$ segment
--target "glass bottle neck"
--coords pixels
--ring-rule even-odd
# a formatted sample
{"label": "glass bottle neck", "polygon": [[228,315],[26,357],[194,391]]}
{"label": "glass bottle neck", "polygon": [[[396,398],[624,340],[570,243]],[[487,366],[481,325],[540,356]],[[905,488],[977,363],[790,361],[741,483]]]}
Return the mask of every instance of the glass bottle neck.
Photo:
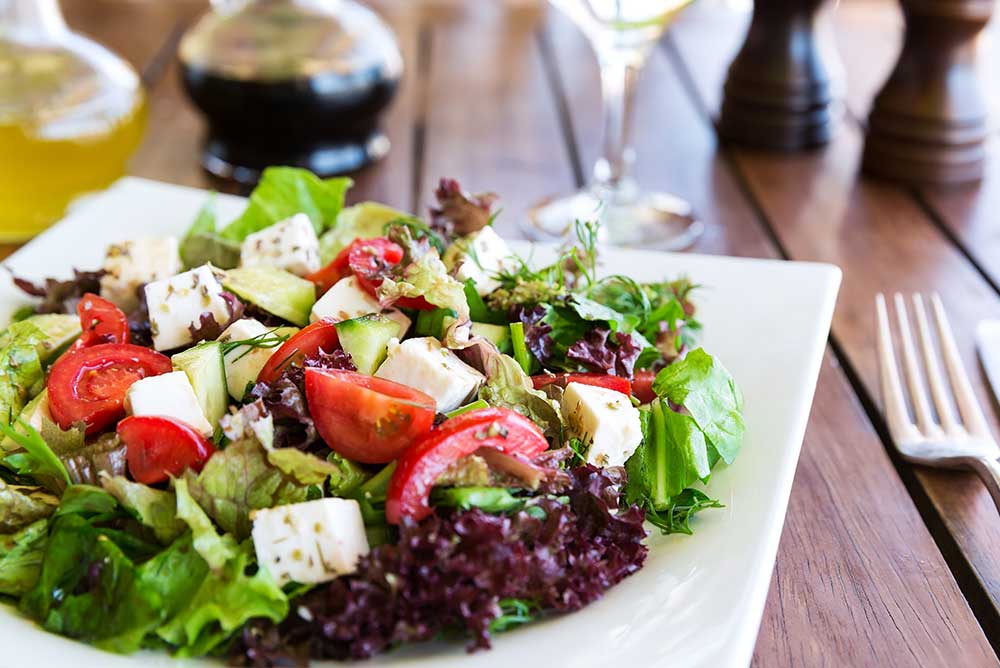
{"label": "glass bottle neck", "polygon": [[16,36],[21,35],[33,37],[57,37],[67,32],[67,27],[57,0],[0,0],[0,35],[9,34]]}

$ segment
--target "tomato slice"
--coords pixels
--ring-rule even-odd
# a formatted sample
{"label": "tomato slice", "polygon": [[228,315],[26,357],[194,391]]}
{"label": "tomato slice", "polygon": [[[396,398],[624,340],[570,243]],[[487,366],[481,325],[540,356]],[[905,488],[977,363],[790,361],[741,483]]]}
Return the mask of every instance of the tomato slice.
{"label": "tomato slice", "polygon": [[334,321],[328,320],[319,320],[298,332],[281,345],[264,366],[258,376],[258,382],[271,383],[275,382],[284,370],[290,366],[302,366],[306,358],[317,354],[320,350],[330,353],[340,348],[339,340]]}
{"label": "tomato slice", "polygon": [[343,278],[353,273],[357,276],[361,285],[373,295],[386,271],[400,262],[404,255],[402,247],[385,237],[377,237],[368,239],[356,239],[348,246],[340,251],[333,261],[318,271],[305,277],[315,283],[319,292],[324,292]]}
{"label": "tomato slice", "polygon": [[184,422],[162,416],[133,416],[123,420],[118,424],[117,433],[126,446],[126,455],[129,471],[136,481],[146,484],[153,484],[165,481],[171,476],[176,476],[188,469],[200,471],[215,449],[201,434]]}
{"label": "tomato slice", "polygon": [[349,371],[307,368],[305,372],[306,397],[310,412],[319,433],[331,449],[352,460],[372,464],[389,462],[395,459],[412,443],[431,429],[436,413],[436,402],[432,397],[402,384]]}
{"label": "tomato slice", "polygon": [[85,293],[78,304],[77,309],[81,324],[82,333],[75,343],[73,349],[108,343],[130,343],[129,327],[127,316],[116,306],[112,302],[92,293]]}
{"label": "tomato slice", "polygon": [[324,293],[335,284],[350,273],[348,263],[350,251],[353,245],[353,243],[340,251],[333,261],[317,271],[305,276],[305,279],[311,281],[316,285],[318,294]]}
{"label": "tomato slice", "polygon": [[632,393],[640,402],[644,404],[652,402],[657,397],[652,388],[653,382],[656,376],[656,372],[646,369],[636,370],[632,382]]}
{"label": "tomato slice", "polygon": [[170,358],[150,349],[125,343],[108,343],[72,350],[61,357],[53,364],[47,384],[50,408],[54,420],[64,429],[68,429],[78,422],[86,423],[86,433],[90,435],[101,431],[124,414],[123,402],[128,388],[139,379],[173,371]]}
{"label": "tomato slice", "polygon": [[484,447],[496,449],[506,454],[520,454],[532,460],[548,448],[548,443],[541,431],[531,420],[513,410],[491,407],[467,412],[445,421],[404,452],[390,481],[387,492],[386,515],[388,523],[397,524],[405,517],[419,520],[430,514],[429,496],[435,482],[451,463]]}
{"label": "tomato slice", "polygon": [[570,383],[578,383],[606,388],[620,392],[626,395],[630,395],[632,390],[632,383],[626,378],[612,375],[595,373],[564,373],[560,374],[540,374],[531,377],[535,389],[540,389],[552,383],[564,388]]}

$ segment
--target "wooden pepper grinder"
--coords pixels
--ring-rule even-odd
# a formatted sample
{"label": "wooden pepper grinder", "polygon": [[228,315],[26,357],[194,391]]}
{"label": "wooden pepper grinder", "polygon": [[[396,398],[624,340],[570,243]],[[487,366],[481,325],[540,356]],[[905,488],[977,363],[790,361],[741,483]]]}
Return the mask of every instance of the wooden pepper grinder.
{"label": "wooden pepper grinder", "polygon": [[863,163],[865,173],[911,184],[926,185],[949,185],[978,181],[983,175],[988,109],[977,77],[975,38],[989,21],[993,7],[993,0],[901,0],[906,25],[904,44],[895,68],[875,100],[869,116]]}
{"label": "wooden pepper grinder", "polygon": [[725,140],[772,149],[795,150],[824,144],[830,139],[834,119],[831,109],[834,85],[817,40],[817,26],[822,6],[829,0],[755,0],[752,20],[743,45],[729,68],[719,122],[719,133]]}

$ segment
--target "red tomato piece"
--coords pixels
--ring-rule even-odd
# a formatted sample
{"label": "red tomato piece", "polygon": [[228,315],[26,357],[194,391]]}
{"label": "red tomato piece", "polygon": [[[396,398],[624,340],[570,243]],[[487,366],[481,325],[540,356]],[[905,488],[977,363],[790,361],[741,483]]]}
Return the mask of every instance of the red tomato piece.
{"label": "red tomato piece", "polygon": [[546,385],[555,384],[563,388],[570,383],[578,383],[611,389],[630,396],[632,390],[630,381],[626,378],[607,374],[589,373],[563,373],[561,374],[540,374],[531,377],[535,389],[540,389]]}
{"label": "red tomato piece", "polygon": [[327,320],[321,320],[306,327],[291,337],[276,350],[258,375],[258,382],[271,383],[276,381],[284,370],[290,366],[302,366],[306,358],[315,355],[321,350],[326,353],[330,353],[340,348],[339,338],[333,321]]}
{"label": "red tomato piece", "polygon": [[68,429],[77,422],[85,422],[87,435],[99,432],[125,414],[123,404],[127,390],[136,380],[170,372],[172,368],[170,358],[148,348],[124,343],[109,343],[82,348],[68,352],[53,364],[47,384],[51,414],[62,429]]}
{"label": "red tomato piece", "polygon": [[331,449],[352,460],[364,463],[387,463],[397,458],[412,443],[431,429],[436,412],[436,402],[432,397],[402,384],[349,371],[307,368],[305,372],[306,397],[310,412],[319,433]]}
{"label": "red tomato piece", "polygon": [[656,372],[646,369],[636,370],[632,382],[632,393],[640,402],[644,404],[652,402],[657,397],[652,388],[653,382],[656,376]]}
{"label": "red tomato piece", "polygon": [[369,239],[356,239],[348,246],[340,251],[333,261],[318,271],[305,277],[315,283],[319,292],[323,293],[343,278],[353,273],[357,276],[361,285],[373,295],[386,271],[400,262],[404,255],[403,248],[383,236]]}
{"label": "red tomato piece", "polygon": [[127,316],[116,306],[111,302],[91,293],[86,293],[78,303],[77,310],[81,324],[82,333],[75,343],[73,349],[108,343],[130,343],[129,327]]}
{"label": "red tomato piece", "polygon": [[517,454],[533,459],[548,448],[548,443],[541,431],[531,420],[510,409],[492,407],[467,412],[445,421],[404,452],[390,481],[387,492],[386,515],[388,523],[397,524],[406,516],[418,521],[430,514],[429,497],[435,481],[453,462],[484,447],[491,447],[507,454]]}
{"label": "red tomato piece", "polygon": [[185,423],[171,418],[156,416],[133,416],[123,420],[118,424],[117,433],[126,446],[126,455],[129,471],[136,481],[146,484],[153,484],[165,481],[171,476],[181,475],[187,468],[199,472],[215,450],[211,443],[193,428]]}
{"label": "red tomato piece", "polygon": [[316,285],[318,294],[324,293],[335,284],[350,273],[348,263],[350,251],[353,244],[341,250],[335,258],[329,264],[317,271],[304,277]]}

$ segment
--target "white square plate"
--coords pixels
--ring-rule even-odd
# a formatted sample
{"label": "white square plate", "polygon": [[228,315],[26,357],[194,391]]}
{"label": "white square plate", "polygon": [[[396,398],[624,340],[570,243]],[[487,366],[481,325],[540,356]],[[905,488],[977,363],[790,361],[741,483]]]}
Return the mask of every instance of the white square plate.
{"label": "white square plate", "polygon": [[[745,394],[747,435],[745,446],[734,464],[713,474],[708,491],[727,507],[698,515],[694,536],[652,536],[645,568],[608,592],[604,599],[577,613],[550,619],[495,637],[493,650],[468,656],[461,646],[432,644],[393,653],[365,665],[475,666],[480,667],[543,666],[677,668],[746,666],[750,661],[761,618],[794,473],[828,333],[841,275],[839,268],[827,265],[610,249],[602,254],[602,272],[627,274],[641,281],[661,280],[685,274],[703,286],[696,298],[704,328],[702,344],[729,368]],[[125,238],[182,233],[208,197],[206,192],[127,177],[103,195],[93,198],[8,260],[7,265],[18,275],[33,278],[69,275],[71,268],[99,268],[107,243]],[[0,607],[0,665],[99,668],[210,665],[203,661],[176,662],[164,654],[148,653],[127,657],[107,654],[80,643],[43,632],[10,608]],[[4,279],[0,283],[0,323],[25,299]],[[241,198],[219,195],[215,201],[222,220],[235,216],[244,205]],[[552,249],[537,248],[536,257],[543,260]],[[530,245],[519,243],[515,250],[530,253]]]}

